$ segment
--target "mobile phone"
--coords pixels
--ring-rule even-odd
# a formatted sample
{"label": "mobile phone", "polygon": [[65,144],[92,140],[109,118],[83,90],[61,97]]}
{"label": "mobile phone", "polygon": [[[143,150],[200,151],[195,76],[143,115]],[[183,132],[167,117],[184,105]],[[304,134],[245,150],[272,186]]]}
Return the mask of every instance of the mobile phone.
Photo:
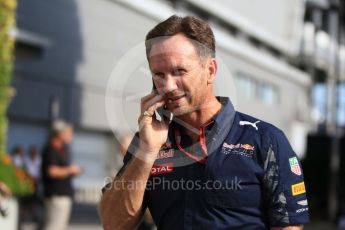
{"label": "mobile phone", "polygon": [[[172,113],[168,110],[167,110],[165,106],[163,107],[157,108],[155,111],[156,119],[161,122],[164,120],[168,120],[171,121],[172,119]],[[153,81],[152,82],[153,86],[152,90],[158,95],[159,94],[157,89]]]}

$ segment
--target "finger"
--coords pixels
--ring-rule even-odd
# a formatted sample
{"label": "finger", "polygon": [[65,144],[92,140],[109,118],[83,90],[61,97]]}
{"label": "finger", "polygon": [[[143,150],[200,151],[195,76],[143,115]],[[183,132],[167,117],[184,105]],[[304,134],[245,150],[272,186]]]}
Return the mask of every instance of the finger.
{"label": "finger", "polygon": [[157,101],[152,105],[145,110],[152,116],[154,113],[154,111],[163,106],[164,106],[165,102],[165,101],[161,99],[160,101]]}
{"label": "finger", "polygon": [[149,99],[141,105],[141,113],[142,113],[147,110],[158,102],[161,101],[163,101],[163,97],[160,95],[156,95],[156,96]]}
{"label": "finger", "polygon": [[141,98],[141,102],[142,104],[149,100],[158,94],[154,93],[154,91],[151,91],[150,94],[147,95]]}
{"label": "finger", "polygon": [[[144,118],[147,121],[153,122],[152,121],[153,116],[155,119],[155,114],[154,112],[156,109],[165,105],[165,102],[162,98],[160,101],[154,102],[156,103],[152,105],[143,112],[141,114],[138,119],[138,121],[139,125]],[[143,114],[146,113],[147,113],[147,115]]]}

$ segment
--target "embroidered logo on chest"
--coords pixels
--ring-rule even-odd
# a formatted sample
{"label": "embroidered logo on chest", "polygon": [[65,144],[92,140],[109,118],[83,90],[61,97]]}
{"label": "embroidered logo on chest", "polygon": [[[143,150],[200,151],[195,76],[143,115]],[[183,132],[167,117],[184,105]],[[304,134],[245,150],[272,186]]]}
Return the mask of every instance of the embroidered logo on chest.
{"label": "embroidered logo on chest", "polygon": [[235,144],[229,144],[224,142],[222,148],[222,153],[227,155],[229,154],[233,155],[237,155],[247,157],[252,157],[254,153],[254,146],[249,144],[243,144],[239,143]]}
{"label": "embroidered logo on chest", "polygon": [[174,156],[174,149],[172,149],[170,144],[166,143],[161,147],[161,148],[159,152],[158,151],[157,159],[161,159],[170,158]]}
{"label": "embroidered logo on chest", "polygon": [[240,120],[239,125],[244,126],[245,125],[249,125],[256,129],[257,131],[258,129],[258,128],[256,124],[260,122],[261,121],[257,121],[253,123],[248,121],[241,121]]}

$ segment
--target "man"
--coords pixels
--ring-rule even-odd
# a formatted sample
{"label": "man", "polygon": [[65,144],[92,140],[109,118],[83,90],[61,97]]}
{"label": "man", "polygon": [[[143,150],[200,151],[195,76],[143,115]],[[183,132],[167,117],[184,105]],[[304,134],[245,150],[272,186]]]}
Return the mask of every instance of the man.
{"label": "man", "polygon": [[[244,114],[235,111],[228,98],[216,97],[213,92],[213,85],[217,70],[217,62],[215,58],[215,42],[213,33],[208,24],[197,18],[172,16],[152,29],[146,37],[146,52],[155,90],[141,99],[141,114],[138,120],[139,126],[138,135],[133,140],[124,159],[124,165],[110,186],[105,187],[100,206],[100,213],[104,229],[135,229],[139,222],[145,209],[149,208],[158,229],[301,229],[301,225],[308,222],[308,209],[302,173],[299,163],[284,134],[274,126]],[[174,120],[165,119],[158,121],[155,110],[162,109],[167,118],[171,112]]]}
{"label": "man", "polygon": [[72,177],[80,174],[80,170],[79,166],[70,163],[70,157],[67,146],[71,143],[73,136],[73,126],[61,120],[54,122],[51,132],[51,135],[47,144],[42,153],[42,176],[44,191],[46,215],[45,228],[47,230],[62,230],[66,229],[68,224],[72,203],[73,190],[71,181]]}

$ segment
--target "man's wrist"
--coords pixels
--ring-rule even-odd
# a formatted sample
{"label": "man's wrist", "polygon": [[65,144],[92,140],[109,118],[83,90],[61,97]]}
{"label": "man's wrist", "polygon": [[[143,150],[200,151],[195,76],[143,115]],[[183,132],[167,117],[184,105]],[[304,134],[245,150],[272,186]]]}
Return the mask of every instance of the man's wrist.
{"label": "man's wrist", "polygon": [[136,158],[138,158],[146,163],[154,165],[153,164],[155,160],[156,160],[159,149],[157,150],[153,149],[149,149],[141,147],[139,147],[135,155]]}

